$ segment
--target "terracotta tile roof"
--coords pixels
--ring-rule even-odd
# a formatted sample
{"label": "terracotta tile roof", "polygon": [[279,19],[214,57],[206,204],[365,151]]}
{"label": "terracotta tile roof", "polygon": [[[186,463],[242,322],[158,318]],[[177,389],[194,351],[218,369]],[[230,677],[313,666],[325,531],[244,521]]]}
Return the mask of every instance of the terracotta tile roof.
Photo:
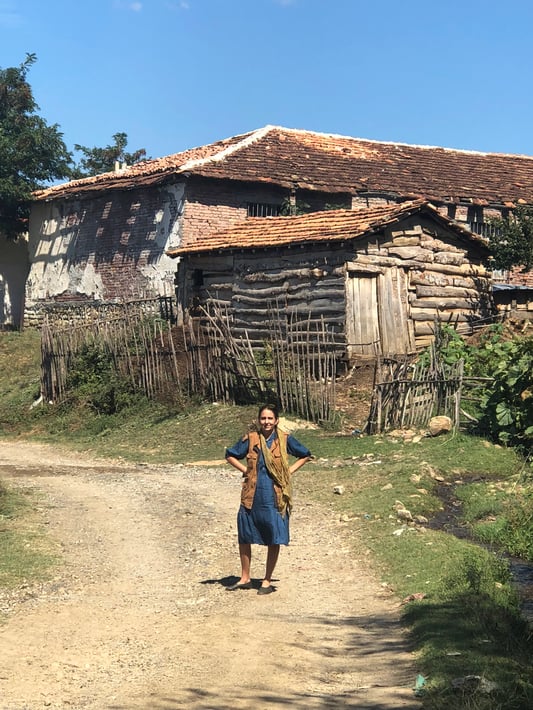
{"label": "terracotta tile roof", "polygon": [[140,186],[160,183],[169,177],[186,171],[185,167],[190,164],[208,159],[220,160],[225,155],[227,150],[234,146],[240,146],[247,137],[254,134],[244,134],[192,149],[167,156],[162,158],[144,161],[118,171],[109,172],[57,185],[34,192],[36,200],[46,200],[83,195],[109,189],[131,189]]}
{"label": "terracotta tile roof", "polygon": [[361,237],[379,230],[419,211],[424,211],[443,224],[456,231],[460,237],[476,242],[485,251],[485,243],[481,238],[454,222],[443,216],[432,206],[426,202],[419,200],[398,205],[378,206],[366,209],[324,211],[289,217],[247,218],[225,230],[208,234],[196,243],[169,250],[167,254],[172,257],[194,253],[241,249],[275,247],[300,244],[318,241],[339,241]]}
{"label": "terracotta tile roof", "polygon": [[267,127],[212,144],[132,166],[119,173],[107,173],[96,177],[57,186],[36,193],[36,199],[72,196],[103,189],[125,189],[165,181],[171,176],[187,173],[215,178],[271,183],[285,187],[347,193],[382,192],[413,198],[423,198],[437,202],[465,200],[478,204],[513,204],[522,201],[533,204],[533,157],[528,156],[478,152],[368,140],[272,126]]}

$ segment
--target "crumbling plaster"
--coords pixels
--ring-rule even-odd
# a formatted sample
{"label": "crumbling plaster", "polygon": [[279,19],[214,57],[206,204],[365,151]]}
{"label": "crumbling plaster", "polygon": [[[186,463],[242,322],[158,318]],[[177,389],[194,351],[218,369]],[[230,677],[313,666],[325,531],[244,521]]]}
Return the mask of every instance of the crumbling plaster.
{"label": "crumbling plaster", "polygon": [[123,192],[109,192],[90,200],[68,200],[34,203],[31,211],[29,231],[29,256],[31,267],[26,286],[26,307],[38,302],[69,300],[114,301],[172,293],[176,262],[165,255],[166,249],[180,245],[180,220],[184,191],[183,183],[157,189]]}

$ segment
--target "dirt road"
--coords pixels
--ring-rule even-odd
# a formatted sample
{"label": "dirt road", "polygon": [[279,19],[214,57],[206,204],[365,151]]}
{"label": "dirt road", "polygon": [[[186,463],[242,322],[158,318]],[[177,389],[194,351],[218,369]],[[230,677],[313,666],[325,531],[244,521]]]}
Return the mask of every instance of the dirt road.
{"label": "dirt road", "polygon": [[[297,506],[291,522],[292,544],[283,549],[275,577],[276,593],[259,597],[255,591],[226,592],[238,571],[235,520],[240,483],[239,474],[224,465],[159,466],[96,462],[39,445],[1,443],[0,448],[0,478],[36,493],[42,521],[62,550],[63,562],[50,582],[0,598],[0,611],[6,613],[0,625],[0,710],[80,709],[123,710],[278,708],[349,708],[387,710],[420,708],[412,689],[417,674],[398,623],[398,603],[365,570],[364,555],[358,561],[343,527],[332,513],[297,494]],[[253,572],[257,583],[263,570],[264,551],[258,547]],[[296,475],[312,476],[312,463]]]}

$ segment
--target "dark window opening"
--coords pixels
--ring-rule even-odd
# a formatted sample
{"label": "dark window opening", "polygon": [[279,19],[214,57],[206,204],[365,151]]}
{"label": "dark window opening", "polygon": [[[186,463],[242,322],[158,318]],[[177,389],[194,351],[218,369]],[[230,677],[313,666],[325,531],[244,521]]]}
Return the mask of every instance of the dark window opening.
{"label": "dark window opening", "polygon": [[483,208],[478,206],[473,206],[468,208],[467,219],[468,226],[471,231],[485,238],[488,238],[494,235],[498,234],[499,230],[497,226],[493,224],[490,220],[485,220]]}
{"label": "dark window opening", "polygon": [[203,286],[204,284],[204,274],[202,269],[194,269],[193,273],[192,274],[192,284],[194,288],[199,288]]}
{"label": "dark window opening", "polygon": [[247,217],[275,217],[280,215],[281,208],[281,204],[265,203],[253,203],[249,202],[247,205]]}

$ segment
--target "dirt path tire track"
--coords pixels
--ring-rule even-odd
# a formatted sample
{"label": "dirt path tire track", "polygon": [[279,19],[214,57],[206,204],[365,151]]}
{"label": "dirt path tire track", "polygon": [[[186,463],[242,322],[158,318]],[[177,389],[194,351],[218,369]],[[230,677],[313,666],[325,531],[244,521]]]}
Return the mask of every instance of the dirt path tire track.
{"label": "dirt path tire track", "polygon": [[[0,448],[0,476],[39,495],[39,508],[50,533],[62,546],[64,563],[52,581],[19,595],[0,628],[0,709],[5,710],[38,710],[42,708],[90,710],[276,708],[351,708],[385,710],[420,708],[411,691],[416,673],[398,622],[398,606],[356,560],[344,530],[328,511],[299,497],[291,525],[292,543],[282,553],[276,573],[277,593],[261,598],[254,590],[228,593],[224,586],[238,570],[236,550],[235,519],[240,477],[226,467],[192,466],[139,466],[95,461],[56,452],[44,446],[1,443]],[[253,570],[258,580],[265,561],[260,549]]]}

